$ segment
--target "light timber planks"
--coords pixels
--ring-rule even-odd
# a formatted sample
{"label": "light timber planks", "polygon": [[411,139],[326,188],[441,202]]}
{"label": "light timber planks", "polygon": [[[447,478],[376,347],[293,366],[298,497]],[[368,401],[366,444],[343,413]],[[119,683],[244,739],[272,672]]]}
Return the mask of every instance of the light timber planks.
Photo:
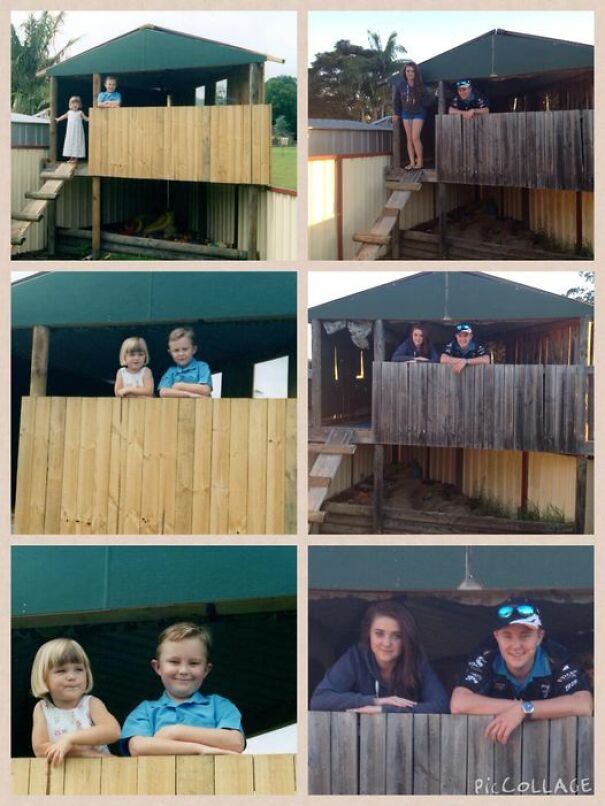
{"label": "light timber planks", "polygon": [[367,716],[338,712],[310,712],[309,717],[309,794],[428,795],[553,794],[587,794],[593,790],[593,719],[588,717],[573,717],[524,723],[514,732],[506,746],[496,745],[484,738],[485,727],[493,717],[442,714],[391,714]]}
{"label": "light timber planks", "polygon": [[233,399],[203,400],[25,397],[22,408],[14,529],[20,534],[280,534],[296,532],[296,400]]}
{"label": "light timber planks", "polygon": [[225,106],[179,107],[138,107],[90,110],[90,124],[89,175],[97,176],[263,185],[270,185],[271,123],[271,107],[267,105],[229,105]]}

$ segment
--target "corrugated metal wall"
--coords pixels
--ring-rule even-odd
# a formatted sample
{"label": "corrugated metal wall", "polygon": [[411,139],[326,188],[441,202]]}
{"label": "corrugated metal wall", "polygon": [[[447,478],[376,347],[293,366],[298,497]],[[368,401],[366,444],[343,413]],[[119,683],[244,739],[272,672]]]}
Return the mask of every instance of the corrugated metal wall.
{"label": "corrugated metal wall", "polygon": [[[235,202],[237,189],[236,185],[206,184],[207,209],[206,218],[207,235],[213,242],[222,243],[232,247],[238,246],[234,243],[235,229],[235,221],[236,207]],[[241,235],[238,235],[238,241],[241,241]],[[240,223],[239,232],[243,230]],[[242,206],[240,201],[240,210]]]}
{"label": "corrugated metal wall", "polygon": [[465,495],[473,497],[482,497],[509,509],[512,514],[521,504],[521,476],[522,454],[517,451],[485,451],[466,448],[464,456],[463,491]]}
{"label": "corrugated metal wall", "polygon": [[354,233],[362,231],[367,232],[376,218],[381,212],[388,195],[384,180],[384,168],[390,164],[390,157],[385,156],[342,159],[343,187],[343,259],[352,260],[359,246],[352,238]]}
{"label": "corrugated metal wall", "polygon": [[[340,466],[329,487],[328,496],[331,497],[353,486],[363,479],[373,474],[373,446],[369,445],[358,445],[355,454],[343,456]],[[311,453],[309,456],[309,467],[311,467],[316,455]]]}
{"label": "corrugated metal wall", "polygon": [[327,129],[309,128],[308,137],[308,152],[309,156],[336,154],[361,154],[386,152],[390,153],[392,133],[390,129]]}
{"label": "corrugated metal wall", "polygon": [[[102,217],[104,225],[124,221],[137,215],[147,209],[151,192],[156,193],[159,185],[165,185],[165,182],[151,182],[147,180],[133,180],[103,179],[101,193]],[[92,226],[91,181],[88,177],[75,177],[66,183],[57,202],[57,226],[67,228],[83,228]]]}
{"label": "corrugated metal wall", "polygon": [[576,479],[577,461],[576,457],[541,453],[529,453],[528,483],[528,505],[537,507],[542,513],[549,507],[554,507],[562,511],[566,520],[574,520],[575,515]]}
{"label": "corrugated metal wall", "polygon": [[308,189],[309,193],[308,228],[309,259],[338,260],[336,213],[336,160],[322,160],[308,161]]}
{"label": "corrugated metal wall", "polygon": [[[43,163],[48,157],[48,149],[34,148],[20,148],[11,150],[11,212],[20,212],[26,203],[25,193],[40,187],[41,181],[39,176]],[[43,218],[40,222],[34,223],[30,226],[25,241],[21,246],[14,248],[14,253],[19,254],[41,251],[46,247],[46,223]]]}

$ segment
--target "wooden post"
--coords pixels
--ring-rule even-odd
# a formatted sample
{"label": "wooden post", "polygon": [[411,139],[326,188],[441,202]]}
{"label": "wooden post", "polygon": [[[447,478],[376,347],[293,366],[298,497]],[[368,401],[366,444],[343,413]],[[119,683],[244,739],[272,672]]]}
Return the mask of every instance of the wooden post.
{"label": "wooden post", "polygon": [[396,216],[396,221],[392,231],[391,248],[391,258],[394,260],[398,260],[400,256],[400,223],[401,211],[399,211]]}
{"label": "wooden post", "polygon": [[[91,255],[93,259],[97,259],[100,255],[101,243],[101,178],[94,175],[91,179],[91,195],[92,217],[92,234]],[[101,76],[98,72],[92,75],[92,98],[93,108],[97,106],[97,101],[98,95],[101,89]]]}
{"label": "wooden post", "polygon": [[249,65],[249,104],[264,104],[264,65],[253,63]]}
{"label": "wooden post", "polygon": [[310,415],[311,425],[319,427],[322,425],[322,347],[323,327],[320,320],[312,320],[311,326],[312,330],[312,363],[311,386],[311,410]]}
{"label": "wooden post", "polygon": [[248,188],[248,228],[247,251],[247,260],[258,260],[258,216],[260,188],[251,184]]}
{"label": "wooden post", "polygon": [[384,474],[384,445],[376,444],[374,447],[374,456],[373,469],[374,475],[373,496],[373,533],[378,534],[382,534],[383,508]]}
{"label": "wooden post", "polygon": [[57,110],[58,98],[57,79],[51,75],[50,80],[50,100],[49,151],[49,162],[54,163],[58,161],[57,146],[57,127],[56,118],[58,114]]}
{"label": "wooden post", "polygon": [[46,396],[48,367],[49,339],[49,329],[45,326],[34,326],[32,337],[31,369],[30,376],[30,396]]}
{"label": "wooden post", "polygon": [[[446,188],[444,183],[439,181],[437,191],[437,208],[439,239],[439,248],[440,256],[443,260],[447,258],[447,237],[446,214]],[[444,82],[440,79],[438,87],[438,115],[442,115],[446,114],[446,108]],[[438,148],[438,141],[435,148],[435,162],[437,177],[439,179]],[[436,130],[440,129],[436,120]]]}
{"label": "wooden post", "polygon": [[[374,448],[374,489],[373,512],[373,532],[377,534],[382,534],[383,508],[384,472],[384,445],[377,445]],[[385,332],[383,320],[379,319],[374,322],[373,355],[374,361],[379,362],[385,361]]]}
{"label": "wooden post", "polygon": [[56,210],[57,200],[49,200],[47,204],[46,211],[47,249],[47,253],[49,257],[54,256],[56,251]]}
{"label": "wooden post", "polygon": [[588,460],[586,456],[577,456],[576,484],[575,517],[575,532],[578,534],[584,534],[585,530],[587,470],[587,466]]}
{"label": "wooden post", "polygon": [[401,168],[401,137],[402,123],[399,118],[396,122],[392,122],[392,143],[391,166],[392,171],[399,171]]}

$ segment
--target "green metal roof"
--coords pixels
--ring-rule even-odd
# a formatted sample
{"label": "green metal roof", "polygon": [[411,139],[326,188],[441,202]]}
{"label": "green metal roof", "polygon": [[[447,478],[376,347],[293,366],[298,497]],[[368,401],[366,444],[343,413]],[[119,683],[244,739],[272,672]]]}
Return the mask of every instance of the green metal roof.
{"label": "green metal roof", "polygon": [[388,319],[410,321],[495,321],[568,318],[593,318],[592,306],[562,296],[482,273],[453,271],[449,272],[424,272],[313,307],[309,311],[309,320],[356,319]]}
{"label": "green metal roof", "polygon": [[495,29],[421,63],[422,74],[425,81],[453,81],[464,78],[481,79],[490,79],[566,70],[593,68],[594,60],[594,46],[586,44],[508,31],[501,29]]}
{"label": "green metal roof", "polygon": [[135,325],[179,321],[212,321],[257,320],[275,318],[294,318],[296,314],[296,272],[189,272],[169,271],[147,272],[51,272],[30,277],[12,284],[12,328],[30,328],[35,325],[54,327]]}
{"label": "green metal roof", "polygon": [[[310,589],[356,591],[455,590],[465,577],[466,548],[462,546],[410,547],[322,547],[309,548],[308,575]],[[472,546],[469,563],[473,576],[480,580],[485,589],[537,589],[554,588],[573,589],[593,587],[593,550],[589,547],[533,546]]]}
{"label": "green metal roof", "polygon": [[259,598],[296,596],[296,548],[284,546],[197,546],[144,547],[132,546],[36,546],[32,547],[14,547],[12,551],[12,616],[95,611],[99,613],[130,608],[158,608],[192,603],[205,604]]}
{"label": "green metal roof", "polygon": [[186,70],[194,68],[220,68],[253,63],[264,63],[268,56],[254,51],[151,25],[145,25],[66,60],[47,70],[48,75],[59,77],[86,75],[97,73],[122,73],[155,72],[165,70]]}

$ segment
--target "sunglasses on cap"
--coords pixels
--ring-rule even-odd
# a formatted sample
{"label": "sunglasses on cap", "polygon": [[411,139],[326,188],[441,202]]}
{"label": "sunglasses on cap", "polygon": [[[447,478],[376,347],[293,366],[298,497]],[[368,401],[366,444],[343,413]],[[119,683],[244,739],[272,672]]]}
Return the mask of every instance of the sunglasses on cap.
{"label": "sunglasses on cap", "polygon": [[460,88],[469,87],[471,86],[471,81],[469,80],[460,80],[455,83],[456,88]]}
{"label": "sunglasses on cap", "polygon": [[507,604],[502,606],[498,609],[497,614],[498,618],[507,619],[515,612],[522,617],[526,617],[538,614],[537,608],[530,604],[523,604],[513,605]]}
{"label": "sunglasses on cap", "polygon": [[455,329],[456,333],[470,333],[473,331],[472,330],[471,326],[467,323],[461,323],[457,325],[456,324]]}

